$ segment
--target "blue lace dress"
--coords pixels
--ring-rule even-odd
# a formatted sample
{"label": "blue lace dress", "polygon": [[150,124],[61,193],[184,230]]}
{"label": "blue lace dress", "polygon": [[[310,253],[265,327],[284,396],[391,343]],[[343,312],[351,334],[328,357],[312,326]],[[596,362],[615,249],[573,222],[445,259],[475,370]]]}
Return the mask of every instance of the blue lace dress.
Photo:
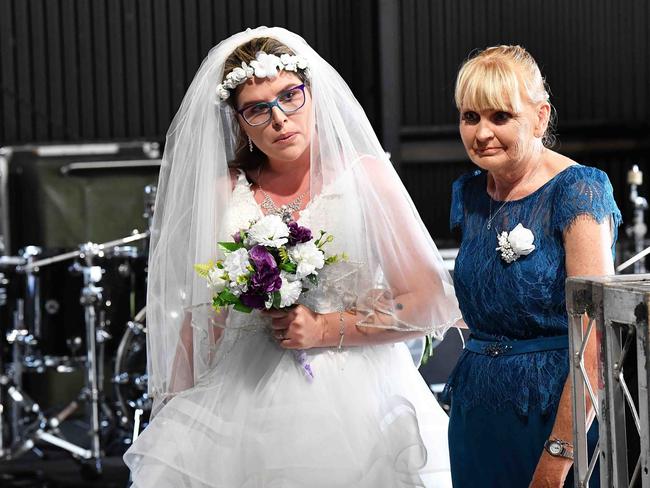
{"label": "blue lace dress", "polygon": [[[462,242],[455,266],[454,281],[461,310],[472,335],[443,393],[443,399],[451,403],[449,434],[452,477],[455,488],[521,487],[527,488],[554,423],[557,407],[568,373],[568,324],[565,303],[565,254],[562,234],[577,218],[588,216],[599,222],[611,220],[615,243],[621,216],[613,197],[612,187],[606,174],[598,169],[575,164],[561,172],[535,192],[521,199],[506,203],[492,220],[492,229],[487,229],[490,200],[485,172],[477,171],[462,176],[453,184],[451,226],[462,231]],[[510,231],[519,223],[533,231],[536,249],[508,265],[497,250],[497,232]],[[502,202],[492,202],[493,215]],[[571,473],[565,486],[573,486]]]}

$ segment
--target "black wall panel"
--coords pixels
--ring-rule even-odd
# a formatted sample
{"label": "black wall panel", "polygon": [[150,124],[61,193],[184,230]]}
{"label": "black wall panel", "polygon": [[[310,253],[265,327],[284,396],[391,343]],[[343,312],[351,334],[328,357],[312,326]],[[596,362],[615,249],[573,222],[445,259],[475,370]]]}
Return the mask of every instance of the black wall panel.
{"label": "black wall panel", "polygon": [[[461,146],[457,128],[458,116],[453,99],[455,77],[460,66],[473,50],[500,44],[521,44],[534,55],[551,89],[551,100],[557,111],[558,150],[584,164],[596,166],[606,171],[610,177],[625,220],[632,220],[625,174],[636,163],[650,176],[650,100],[648,96],[650,43],[650,5],[645,0],[434,0],[399,0],[402,38],[401,64],[404,75],[402,97],[402,155],[401,174],[428,228],[438,242],[453,244],[458,241],[448,228],[451,184],[455,178],[472,167]],[[639,189],[647,197],[648,184]]]}
{"label": "black wall panel", "polygon": [[405,126],[442,126],[456,123],[457,117],[453,99],[453,86],[458,68],[473,50],[499,44],[521,44],[531,52],[538,62],[552,90],[552,99],[562,122],[579,123],[585,121],[619,122],[647,124],[650,106],[648,96],[650,41],[647,27],[650,22],[650,5],[645,0],[487,0],[399,0],[401,5],[402,51],[402,69],[405,74],[405,85],[411,88],[403,91],[403,120]]}
{"label": "black wall panel", "polygon": [[[343,74],[372,119],[379,113],[376,94],[378,52],[372,51],[376,34],[373,18],[375,8],[372,0],[349,1],[345,0],[0,0],[0,146],[39,142],[120,140],[127,139],[162,139],[187,87],[200,63],[211,47],[235,32],[260,25],[274,25],[286,27],[300,34]],[[368,18],[367,22],[360,23],[359,18]]]}
{"label": "black wall panel", "polygon": [[[602,165],[615,181],[615,191],[623,207],[627,193],[623,175],[634,161],[646,169],[650,110],[649,86],[650,5],[643,0],[163,0],[0,0],[0,146],[52,141],[161,140],[201,60],[212,46],[231,34],[256,25],[281,25],[297,32],[341,72],[367,112],[379,135],[397,105],[403,156],[400,172],[434,238],[453,240],[447,228],[450,184],[454,177],[471,167],[462,153],[457,132],[457,114],[453,102],[453,83],[459,66],[472,50],[500,43],[521,43],[536,57],[550,85],[558,119],[560,150],[584,163]],[[398,14],[399,37],[387,40],[378,29],[382,4],[391,3]],[[393,64],[401,78],[401,89],[382,91],[381,63]],[[398,62],[379,47],[387,41],[399,44]],[[602,139],[621,149],[614,153],[598,149]],[[444,156],[450,146],[455,157]],[[615,145],[622,138],[631,144]],[[573,151],[576,142],[582,149]]]}

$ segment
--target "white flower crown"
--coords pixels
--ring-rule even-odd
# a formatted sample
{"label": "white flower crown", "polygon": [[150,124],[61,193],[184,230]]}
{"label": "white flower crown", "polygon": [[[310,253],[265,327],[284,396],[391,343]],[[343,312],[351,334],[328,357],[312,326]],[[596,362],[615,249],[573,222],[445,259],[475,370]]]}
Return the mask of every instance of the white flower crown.
{"label": "white flower crown", "polygon": [[298,69],[303,70],[308,76],[308,63],[306,58],[296,55],[282,54],[279,57],[273,54],[268,54],[260,50],[256,54],[256,59],[250,62],[250,65],[242,61],[241,67],[234,68],[217,87],[217,92],[218,98],[222,101],[227,100],[230,95],[230,91],[254,76],[260,78],[267,78],[274,79],[278,74],[279,70],[283,70],[297,72]]}

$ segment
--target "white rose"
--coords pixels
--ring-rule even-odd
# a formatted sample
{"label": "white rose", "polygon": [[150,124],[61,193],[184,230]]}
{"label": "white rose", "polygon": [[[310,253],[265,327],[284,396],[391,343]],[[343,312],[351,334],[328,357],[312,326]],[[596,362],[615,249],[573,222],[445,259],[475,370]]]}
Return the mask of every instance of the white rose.
{"label": "white rose", "polygon": [[513,251],[519,255],[528,255],[535,249],[535,245],[533,245],[534,237],[533,233],[528,229],[524,227],[520,222],[508,235],[508,241]]}
{"label": "white rose", "polygon": [[246,72],[243,68],[237,67],[238,68],[234,68],[232,72],[233,78],[238,83],[246,79]]}
{"label": "white rose", "polygon": [[224,277],[224,271],[218,268],[214,268],[208,272],[208,287],[212,289],[215,293],[219,293],[224,290],[226,285],[227,281]]}
{"label": "white rose", "polygon": [[251,244],[260,244],[264,246],[272,247],[276,248],[280,247],[288,242],[289,231],[288,227],[278,215],[267,215],[259,220],[250,228],[248,237]]}
{"label": "white rose", "polygon": [[300,280],[293,281],[289,281],[287,276],[285,272],[281,273],[282,284],[280,290],[280,307],[284,308],[294,304],[298,299],[302,291],[302,284]]}
{"label": "white rose", "polygon": [[296,63],[299,69],[305,69],[308,67],[308,63],[306,58],[300,56],[296,56]]}
{"label": "white rose", "polygon": [[286,54],[281,54],[280,59],[283,65],[284,65],[284,69],[290,71],[296,71],[297,67],[296,62],[296,58],[297,57]]}
{"label": "white rose", "polygon": [[246,62],[242,62],[241,67],[244,71],[246,75],[247,78],[253,77],[254,75],[254,69],[249,66]]}
{"label": "white rose", "polygon": [[267,77],[270,78],[275,78],[277,75],[278,69],[281,65],[280,58],[274,55],[270,55],[262,51],[257,53],[255,60],[251,61],[250,65],[254,70],[256,77],[263,78]]}
{"label": "white rose", "polygon": [[217,92],[219,97],[221,100],[225,100],[230,96],[230,92],[222,85],[219,85],[217,88]]}
{"label": "white rose", "polygon": [[313,240],[304,243],[300,243],[288,250],[289,256],[297,265],[297,269],[296,273],[297,279],[301,279],[311,274],[317,274],[316,270],[321,269],[325,263],[325,259],[323,254],[315,244]]}

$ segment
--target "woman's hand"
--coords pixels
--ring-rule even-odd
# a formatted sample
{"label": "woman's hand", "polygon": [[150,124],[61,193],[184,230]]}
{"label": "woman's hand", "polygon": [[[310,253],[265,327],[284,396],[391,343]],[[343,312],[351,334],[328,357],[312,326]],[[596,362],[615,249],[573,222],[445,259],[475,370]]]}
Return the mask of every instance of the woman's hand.
{"label": "woman's hand", "polygon": [[264,315],[272,318],[272,324],[273,336],[277,340],[281,347],[288,349],[306,349],[323,346],[324,341],[324,337],[326,329],[326,321],[324,316],[313,311],[302,305],[298,305],[287,310],[270,310],[262,312]]}
{"label": "woman's hand", "polygon": [[552,456],[544,451],[533,475],[529,488],[562,488],[564,484],[567,475],[572,465],[572,461],[565,458]]}

